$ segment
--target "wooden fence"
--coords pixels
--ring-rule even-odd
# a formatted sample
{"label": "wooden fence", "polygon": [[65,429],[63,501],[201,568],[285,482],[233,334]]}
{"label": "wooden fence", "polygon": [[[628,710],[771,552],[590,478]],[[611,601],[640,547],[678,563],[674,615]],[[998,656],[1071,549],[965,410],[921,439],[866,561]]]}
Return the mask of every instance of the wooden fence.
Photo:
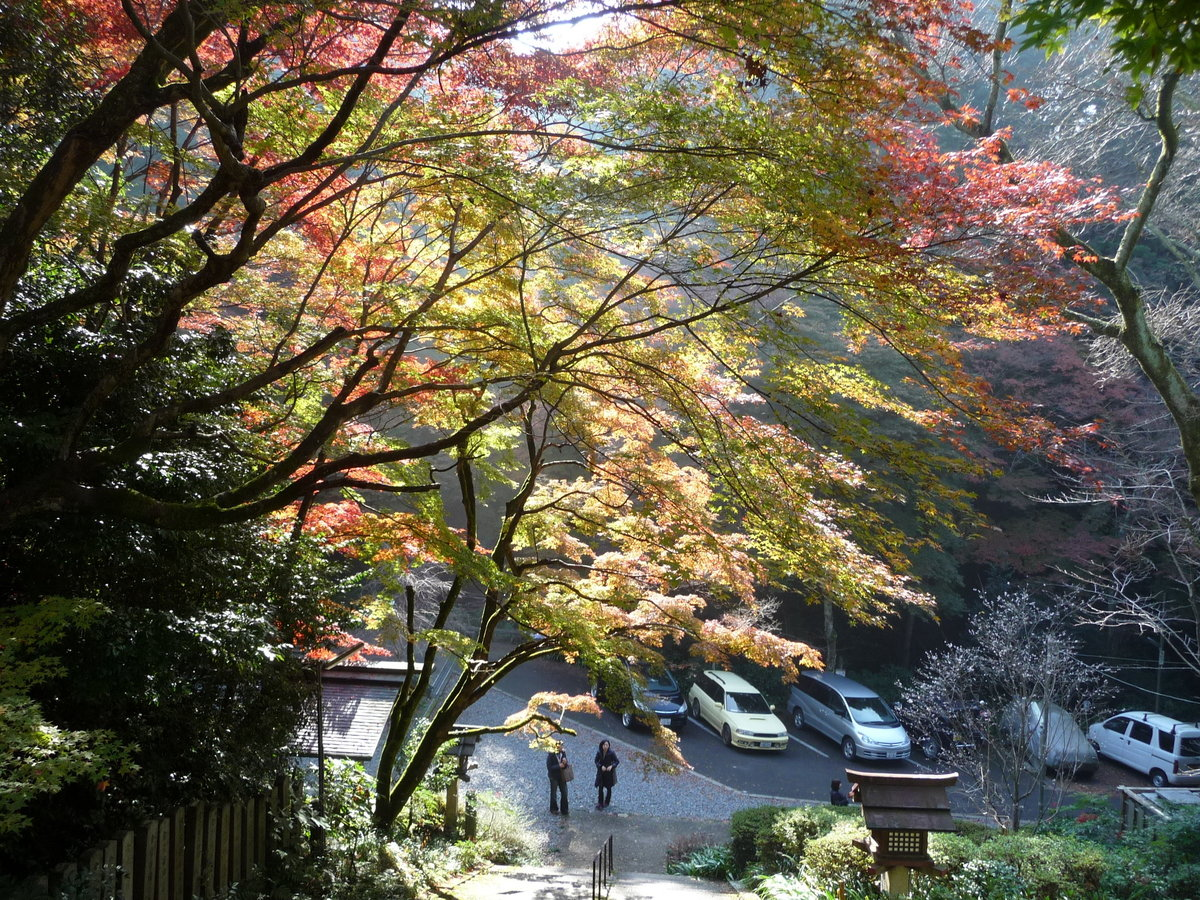
{"label": "wooden fence", "polygon": [[284,776],[269,793],[239,803],[195,803],[101,844],[76,862],[60,866],[53,874],[30,885],[18,896],[64,898],[71,900],[189,900],[222,896],[232,884],[244,881],[267,862],[268,854],[280,848],[294,848],[301,836],[296,813],[303,801],[300,781]]}

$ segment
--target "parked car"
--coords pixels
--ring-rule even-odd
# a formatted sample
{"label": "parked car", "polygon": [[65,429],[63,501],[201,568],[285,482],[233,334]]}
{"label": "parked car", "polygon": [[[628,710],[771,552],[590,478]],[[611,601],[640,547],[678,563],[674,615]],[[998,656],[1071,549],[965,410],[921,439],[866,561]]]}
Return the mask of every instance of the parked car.
{"label": "parked car", "polygon": [[788,711],[796,728],[812,727],[840,745],[844,757],[851,761],[858,758],[897,760],[908,758],[911,751],[910,738],[895,712],[877,693],[845,676],[820,672],[804,672],[789,692]]}
{"label": "parked car", "polygon": [[1200,785],[1200,724],[1183,722],[1160,714],[1140,711],[1131,711],[1115,715],[1088,728],[1088,739],[1100,755],[1124,764],[1148,776],[1155,787]]}
{"label": "parked car", "polygon": [[689,691],[689,703],[692,715],[699,720],[708,722],[720,735],[725,744],[744,748],[784,750],[789,740],[786,726],[772,712],[766,700],[759,691],[741,677],[725,671],[707,670],[698,676]]}
{"label": "parked car", "polygon": [[971,750],[985,741],[986,728],[984,719],[986,714],[984,706],[978,702],[947,702],[939,702],[930,708],[918,710],[897,704],[895,710],[911,741],[928,760],[937,760],[948,750],[962,752]]}
{"label": "parked car", "polygon": [[678,682],[667,669],[655,670],[643,663],[622,661],[617,677],[609,677],[591,687],[591,694],[602,704],[620,714],[622,723],[627,728],[633,728],[639,720],[638,711],[645,716],[655,715],[664,726],[680,730],[688,721],[688,709]]}
{"label": "parked car", "polygon": [[1011,734],[1024,734],[1028,759],[1034,762],[1043,761],[1046,770],[1070,776],[1088,777],[1098,769],[1098,756],[1084,733],[1069,713],[1057,704],[1031,700],[1017,700],[1007,705],[1001,717],[1000,726]]}

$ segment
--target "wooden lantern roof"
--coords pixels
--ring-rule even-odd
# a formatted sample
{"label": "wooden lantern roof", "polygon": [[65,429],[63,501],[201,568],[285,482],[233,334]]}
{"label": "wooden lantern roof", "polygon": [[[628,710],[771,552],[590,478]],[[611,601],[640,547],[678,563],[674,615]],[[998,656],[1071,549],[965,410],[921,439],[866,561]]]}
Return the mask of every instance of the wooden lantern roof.
{"label": "wooden lantern roof", "polygon": [[956,828],[950,810],[947,788],[957,783],[957,773],[927,775],[868,772],[846,769],[846,775],[850,782],[858,784],[860,801],[866,826],[872,831],[893,830],[936,832],[954,832]]}

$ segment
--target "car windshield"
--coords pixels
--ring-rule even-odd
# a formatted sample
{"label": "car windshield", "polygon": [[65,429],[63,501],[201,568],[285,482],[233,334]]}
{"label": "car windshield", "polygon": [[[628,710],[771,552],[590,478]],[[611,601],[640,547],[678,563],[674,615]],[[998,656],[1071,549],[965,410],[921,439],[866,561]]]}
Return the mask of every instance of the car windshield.
{"label": "car windshield", "polygon": [[659,693],[674,693],[678,691],[677,685],[669,675],[661,675],[645,674],[647,691]]}
{"label": "car windshield", "polygon": [[895,727],[900,723],[888,705],[880,697],[845,697],[846,701],[853,719],[857,724],[869,726]]}
{"label": "car windshield", "polygon": [[744,693],[726,692],[726,708],[729,712],[760,714],[769,714],[770,710],[764,698],[758,693]]}

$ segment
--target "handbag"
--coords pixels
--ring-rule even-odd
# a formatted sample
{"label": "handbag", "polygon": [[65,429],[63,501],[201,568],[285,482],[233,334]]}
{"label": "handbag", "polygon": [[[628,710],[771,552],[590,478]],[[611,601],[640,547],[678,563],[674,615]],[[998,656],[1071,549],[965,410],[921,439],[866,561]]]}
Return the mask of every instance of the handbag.
{"label": "handbag", "polygon": [[574,771],[572,766],[568,763],[561,765],[561,777],[563,782],[569,782],[574,780]]}

